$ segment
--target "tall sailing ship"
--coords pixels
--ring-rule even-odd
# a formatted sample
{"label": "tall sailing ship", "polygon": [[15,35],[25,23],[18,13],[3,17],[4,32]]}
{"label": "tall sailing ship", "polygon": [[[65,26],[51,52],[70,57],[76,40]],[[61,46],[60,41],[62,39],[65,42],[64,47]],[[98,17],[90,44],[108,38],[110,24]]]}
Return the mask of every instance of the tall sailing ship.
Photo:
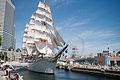
{"label": "tall sailing ship", "polygon": [[[66,49],[68,45],[65,45],[65,42],[61,37],[57,31],[53,24],[53,21],[50,8],[49,6],[45,4],[45,0],[44,1],[44,3],[43,3],[39,1],[39,3],[37,7],[37,9],[34,14],[33,13],[31,17],[30,18],[29,23],[27,23],[25,28],[23,37],[22,48],[24,52],[25,53],[27,54],[27,58],[25,59],[29,62],[29,66],[26,68],[31,71],[43,73],[50,74],[54,74],[54,70],[56,66],[56,61],[60,56],[65,49]],[[53,53],[57,50],[59,53],[55,55],[55,53]],[[60,51],[60,49],[62,46],[63,48]]]}

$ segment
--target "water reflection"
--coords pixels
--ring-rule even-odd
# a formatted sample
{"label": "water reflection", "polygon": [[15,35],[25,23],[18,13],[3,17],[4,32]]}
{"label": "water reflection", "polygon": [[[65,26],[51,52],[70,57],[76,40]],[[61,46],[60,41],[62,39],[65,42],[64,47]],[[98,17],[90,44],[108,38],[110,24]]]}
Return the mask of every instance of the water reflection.
{"label": "water reflection", "polygon": [[55,75],[48,75],[36,73],[32,72],[27,70],[23,71],[20,72],[20,75],[22,75],[24,80],[119,80],[119,79],[107,77],[105,76],[97,76],[89,74],[78,73],[74,72],[66,71],[59,69],[61,70],[56,70]]}
{"label": "water reflection", "polygon": [[48,75],[36,73],[26,70],[25,71],[21,71],[20,74],[21,75],[22,75],[24,80],[55,80],[55,75]]}

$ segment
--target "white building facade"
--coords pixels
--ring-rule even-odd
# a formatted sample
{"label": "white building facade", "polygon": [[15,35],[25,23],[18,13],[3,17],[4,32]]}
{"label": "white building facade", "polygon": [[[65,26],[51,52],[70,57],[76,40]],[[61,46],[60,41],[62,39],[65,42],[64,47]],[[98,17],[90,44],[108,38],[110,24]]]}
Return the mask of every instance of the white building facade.
{"label": "white building facade", "polygon": [[12,50],[7,50],[7,53],[8,61],[18,61],[22,59],[22,56],[23,52],[19,51],[14,51],[14,49],[10,49]]}
{"label": "white building facade", "polygon": [[14,29],[15,29],[14,23],[14,19],[15,7],[12,3],[11,0],[0,0],[0,35],[2,38],[2,45],[0,47],[0,53],[4,53],[8,51],[6,50],[10,47],[13,47],[11,48],[15,49],[15,38],[14,31],[15,33]]}

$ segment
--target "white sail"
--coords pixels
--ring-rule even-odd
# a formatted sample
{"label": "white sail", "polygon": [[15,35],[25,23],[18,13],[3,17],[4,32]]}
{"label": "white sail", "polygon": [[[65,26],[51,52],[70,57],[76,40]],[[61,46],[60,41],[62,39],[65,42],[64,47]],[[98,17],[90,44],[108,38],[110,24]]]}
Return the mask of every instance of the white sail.
{"label": "white sail", "polygon": [[[45,4],[45,0],[44,1],[44,3],[40,2],[39,3],[36,11],[32,15],[30,18],[30,21],[26,24],[23,36],[22,47],[22,48],[24,52],[24,53],[28,54],[27,60],[32,62],[27,64],[29,64],[29,65],[27,69],[30,70],[37,72],[40,72],[50,74],[54,74],[54,71],[56,63],[53,62],[53,60],[55,57],[54,51],[55,52],[57,49],[58,51],[61,46],[62,48],[62,43],[65,43],[55,28],[54,29],[52,17],[50,9],[50,7]],[[32,59],[29,57],[33,56],[33,58]]]}
{"label": "white sail", "polygon": [[27,47],[26,46],[28,55],[31,55],[33,50],[33,48],[31,47]]}
{"label": "white sail", "polygon": [[41,15],[35,14],[33,14],[31,18],[32,18],[37,21],[42,22],[40,21],[45,21],[45,17]]}
{"label": "white sail", "polygon": [[38,22],[34,21],[35,24],[34,29],[38,31],[44,32],[48,32],[47,27],[43,25]]}
{"label": "white sail", "polygon": [[52,17],[50,13],[45,11],[46,10],[44,10],[40,8],[38,8],[35,13],[45,16],[52,20]]}
{"label": "white sail", "polygon": [[39,40],[44,39],[48,39],[46,38],[50,36],[46,36],[48,35],[43,32],[35,31],[34,35],[35,33],[34,38],[39,38]]}
{"label": "white sail", "polygon": [[63,42],[61,43],[65,44],[65,42],[61,37],[55,28],[56,27],[53,27],[57,38],[59,42]]}
{"label": "white sail", "polygon": [[58,41],[57,38],[54,36],[52,31],[54,31],[52,29],[48,28],[49,29],[49,33],[52,34],[50,36],[54,42],[57,46],[61,46],[61,47],[63,46],[59,43],[59,39]]}
{"label": "white sail", "polygon": [[[33,14],[31,18],[36,20],[37,21],[41,22],[42,21],[46,22],[48,24],[51,26],[53,26],[53,20],[48,18],[44,16],[39,14],[35,14],[34,16]],[[33,21],[34,20],[31,20],[31,24]]]}
{"label": "white sail", "polygon": [[55,36],[53,36],[54,40],[57,45],[58,46],[62,47],[62,46],[58,40],[57,40]]}
{"label": "white sail", "polygon": [[49,27],[47,27],[47,30],[50,30],[48,31],[54,35],[55,34],[54,31],[55,33],[54,29],[53,29]]}
{"label": "white sail", "polygon": [[28,28],[26,26],[24,32],[27,32]]}
{"label": "white sail", "polygon": [[33,38],[29,37],[29,39],[27,39],[26,43],[30,44],[28,43],[34,43],[34,42]]}
{"label": "white sail", "polygon": [[35,23],[33,21],[35,20],[31,19],[30,20],[29,24],[33,25]]}
{"label": "white sail", "polygon": [[35,42],[36,47],[39,52],[45,54],[46,54],[46,43],[42,42]]}
{"label": "white sail", "polygon": [[27,46],[26,43],[27,42],[22,42],[22,48],[25,48]]}
{"label": "white sail", "polygon": [[26,38],[24,36],[23,38],[23,42],[26,42]]}
{"label": "white sail", "polygon": [[51,26],[53,26],[53,21],[50,19],[46,17],[46,21],[45,22],[49,24]]}
{"label": "white sail", "polygon": [[34,38],[34,31],[33,30],[29,30],[27,33],[27,36]]}
{"label": "white sail", "polygon": [[48,40],[46,39],[44,39],[40,38],[42,39],[38,42],[35,42],[36,47],[39,52],[45,54],[52,54],[52,52],[54,48],[52,46],[48,46]]}
{"label": "white sail", "polygon": [[[40,1],[36,11],[35,10],[35,14],[32,14],[31,18],[30,16],[30,20],[29,23],[26,24],[26,27],[24,31],[23,45],[21,46],[25,49],[26,49],[29,54],[34,54],[32,53],[36,54],[37,52],[45,54],[48,56],[48,55],[52,55],[54,50],[57,49],[59,50],[59,47],[63,47],[62,46],[60,42],[65,43],[64,41],[59,34],[53,25],[52,15],[51,14],[50,7],[41,2]],[[52,27],[48,27],[47,25],[48,24]],[[38,51],[35,51],[36,50]]]}
{"label": "white sail", "polygon": [[59,50],[58,46],[57,45],[54,40],[53,35],[52,37],[52,33],[50,34],[49,35],[51,39],[51,43],[52,42],[54,48]]}
{"label": "white sail", "polygon": [[31,17],[33,19],[35,19],[35,17],[33,13]]}
{"label": "white sail", "polygon": [[44,9],[50,13],[51,13],[50,8],[49,6],[45,5],[45,3],[39,2],[38,6],[39,8],[43,8]]}

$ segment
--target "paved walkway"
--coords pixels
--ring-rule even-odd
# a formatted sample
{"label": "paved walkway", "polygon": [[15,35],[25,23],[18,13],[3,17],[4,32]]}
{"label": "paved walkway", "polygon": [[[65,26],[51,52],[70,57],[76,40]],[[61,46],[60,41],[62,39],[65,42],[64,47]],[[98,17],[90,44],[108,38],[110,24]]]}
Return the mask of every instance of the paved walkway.
{"label": "paved walkway", "polygon": [[5,75],[5,72],[4,71],[0,71],[0,80],[7,80],[4,75]]}

